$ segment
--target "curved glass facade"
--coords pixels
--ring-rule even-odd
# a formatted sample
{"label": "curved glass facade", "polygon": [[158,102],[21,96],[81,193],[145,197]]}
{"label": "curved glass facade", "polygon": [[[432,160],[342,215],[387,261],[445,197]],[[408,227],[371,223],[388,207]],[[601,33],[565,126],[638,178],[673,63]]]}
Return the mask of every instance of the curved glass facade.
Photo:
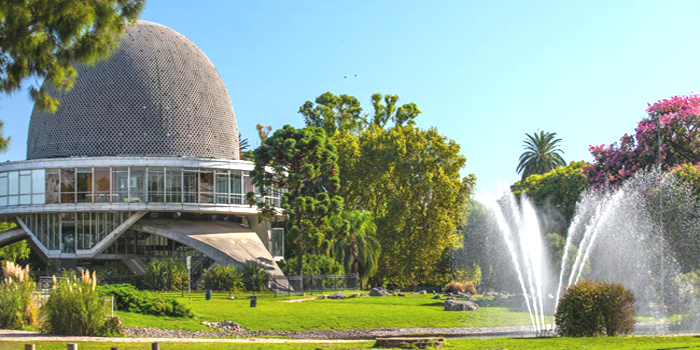
{"label": "curved glass facade", "polygon": [[[246,205],[246,193],[251,192],[259,193],[254,187],[248,171],[198,168],[158,167],[73,167],[9,171],[0,173],[0,206],[57,204],[64,203],[181,203]],[[268,203],[280,208],[283,191],[274,189],[263,199]]]}

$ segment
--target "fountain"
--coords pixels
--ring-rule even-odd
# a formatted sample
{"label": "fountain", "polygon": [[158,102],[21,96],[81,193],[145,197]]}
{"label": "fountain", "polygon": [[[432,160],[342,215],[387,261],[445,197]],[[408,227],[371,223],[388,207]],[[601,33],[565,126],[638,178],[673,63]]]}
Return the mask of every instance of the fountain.
{"label": "fountain", "polygon": [[[664,217],[663,226],[666,233],[681,234],[691,237],[700,225],[700,205],[687,188],[676,182],[674,177],[656,172],[647,172],[626,181],[620,188],[603,190],[590,190],[584,193],[577,204],[576,212],[566,234],[566,241],[561,259],[561,269],[556,274],[549,258],[541,223],[544,214],[539,213],[531,201],[524,196],[517,198],[508,190],[499,200],[487,199],[484,203],[488,209],[490,224],[498,230],[508,252],[507,257],[515,271],[520,289],[525,298],[525,306],[530,315],[533,331],[539,334],[553,330],[553,325],[546,323],[546,317],[554,314],[560,297],[569,286],[584,278],[616,282],[632,290],[637,298],[638,310],[662,320],[666,315],[664,297],[676,297],[688,286],[679,286],[674,279],[683,270],[674,255],[679,249],[670,249],[668,240],[660,236],[659,215],[659,179],[662,179],[661,193],[664,204]],[[666,323],[658,323],[656,330],[662,332],[668,331]],[[690,254],[695,245],[687,244],[691,248]],[[664,270],[666,277],[662,278]]]}

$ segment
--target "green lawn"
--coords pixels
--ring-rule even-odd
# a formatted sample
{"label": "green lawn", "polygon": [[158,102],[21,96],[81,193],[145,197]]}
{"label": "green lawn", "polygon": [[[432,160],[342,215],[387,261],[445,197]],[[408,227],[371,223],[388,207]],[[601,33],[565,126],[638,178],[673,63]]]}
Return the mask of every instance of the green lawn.
{"label": "green lawn", "polygon": [[[239,297],[235,300],[226,299],[227,294],[214,294],[212,300],[206,301],[202,293],[193,295],[190,305],[196,317],[191,320],[150,316],[121,312],[117,312],[125,326],[133,326],[175,329],[207,330],[200,321],[216,321],[229,320],[237,322],[249,330],[264,331],[268,330],[289,331],[347,329],[357,329],[431,327],[441,328],[454,327],[477,327],[527,325],[531,324],[529,316],[526,312],[513,312],[505,308],[482,308],[473,312],[443,312],[444,301],[432,300],[432,295],[409,294],[405,297],[364,297],[341,300],[311,300],[300,303],[287,303],[268,295],[259,298],[257,308],[251,308],[249,299]],[[164,293],[165,296],[173,297],[187,304],[189,299],[183,298],[177,293]]]}
{"label": "green lawn", "polygon": [[[680,336],[676,337],[634,337],[596,338],[559,338],[537,339],[515,339],[511,338],[447,340],[445,349],[533,349],[539,348],[554,349],[691,349],[700,349],[700,339],[696,336]],[[274,344],[204,343],[161,343],[161,349],[190,349],[194,350],[205,349],[221,350],[226,349],[369,349],[374,342],[364,342],[361,343]],[[150,349],[150,343],[110,343],[80,342],[78,349],[107,349],[113,345],[117,345],[122,350]],[[66,349],[66,342],[31,342],[37,345],[36,349]],[[0,350],[21,348],[24,342],[0,342]]]}

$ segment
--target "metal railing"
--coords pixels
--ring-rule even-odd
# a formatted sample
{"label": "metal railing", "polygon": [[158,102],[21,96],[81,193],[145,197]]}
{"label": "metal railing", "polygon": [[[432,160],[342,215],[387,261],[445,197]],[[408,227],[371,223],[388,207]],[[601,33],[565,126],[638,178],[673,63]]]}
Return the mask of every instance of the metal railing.
{"label": "metal railing", "polygon": [[311,275],[291,276],[277,277],[273,278],[273,282],[278,286],[289,286],[286,288],[275,288],[275,296],[301,295],[303,293],[321,293],[347,291],[356,291],[359,287],[359,282],[358,275],[354,274],[350,275]]}

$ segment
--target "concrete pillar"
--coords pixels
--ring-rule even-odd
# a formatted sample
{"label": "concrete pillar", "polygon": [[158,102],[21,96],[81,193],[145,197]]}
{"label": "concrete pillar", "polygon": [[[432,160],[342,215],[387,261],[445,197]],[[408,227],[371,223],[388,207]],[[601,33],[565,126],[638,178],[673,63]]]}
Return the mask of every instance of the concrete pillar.
{"label": "concrete pillar", "polygon": [[68,343],[67,346],[67,350],[78,350],[78,344],[76,343]]}

